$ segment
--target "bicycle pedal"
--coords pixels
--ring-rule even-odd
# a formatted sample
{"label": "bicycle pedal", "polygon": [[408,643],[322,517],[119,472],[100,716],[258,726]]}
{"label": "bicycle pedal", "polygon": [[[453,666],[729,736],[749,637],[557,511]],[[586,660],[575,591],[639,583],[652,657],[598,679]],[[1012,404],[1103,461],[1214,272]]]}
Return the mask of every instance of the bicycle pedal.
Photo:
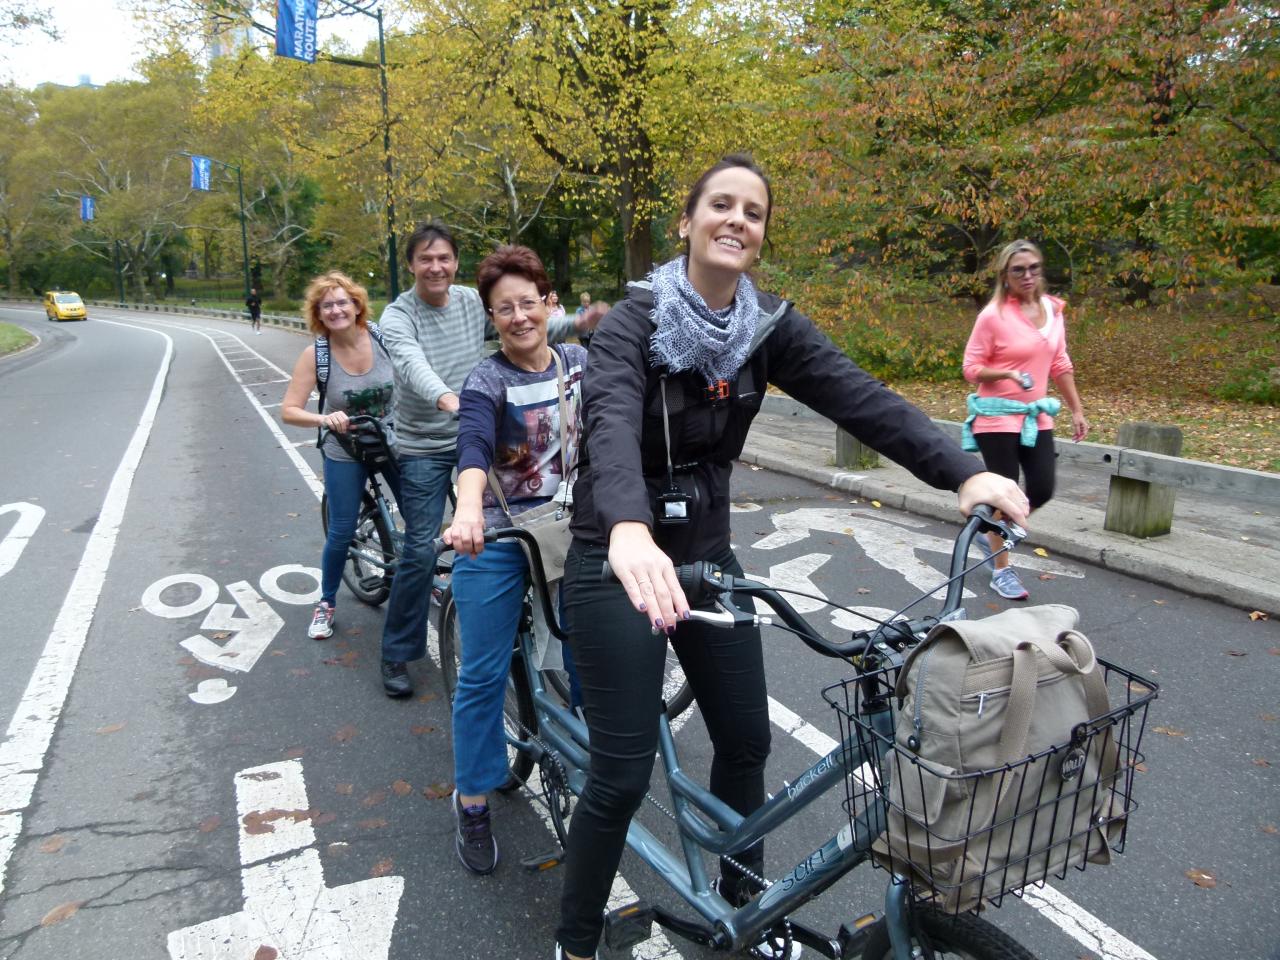
{"label": "bicycle pedal", "polygon": [[840,957],[861,957],[872,930],[877,920],[875,912],[863,915],[850,923],[842,924],[836,938],[841,948]]}
{"label": "bicycle pedal", "polygon": [[521,861],[522,866],[527,872],[537,873],[552,869],[563,863],[565,858],[563,852],[559,850],[538,855],[530,856]]}
{"label": "bicycle pedal", "polygon": [[606,913],[604,919],[604,939],[607,946],[612,950],[626,949],[637,945],[649,939],[652,935],[652,926],[655,920],[655,910],[640,900],[627,905]]}

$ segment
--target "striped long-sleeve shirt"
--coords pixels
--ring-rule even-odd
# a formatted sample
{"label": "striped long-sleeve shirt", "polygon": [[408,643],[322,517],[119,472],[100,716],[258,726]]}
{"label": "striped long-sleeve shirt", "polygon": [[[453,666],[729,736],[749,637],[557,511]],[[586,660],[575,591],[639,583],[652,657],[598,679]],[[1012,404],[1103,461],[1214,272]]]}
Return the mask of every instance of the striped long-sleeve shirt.
{"label": "striped long-sleeve shirt", "polygon": [[[418,456],[456,449],[458,424],[453,414],[438,409],[437,403],[445,393],[459,394],[468,375],[483,357],[485,338],[496,337],[476,289],[452,284],[446,306],[436,308],[422,300],[412,288],[386,306],[380,320],[381,331],[395,371],[397,448],[399,455]],[[548,340],[560,340],[574,332],[573,320],[567,317],[548,321]]]}

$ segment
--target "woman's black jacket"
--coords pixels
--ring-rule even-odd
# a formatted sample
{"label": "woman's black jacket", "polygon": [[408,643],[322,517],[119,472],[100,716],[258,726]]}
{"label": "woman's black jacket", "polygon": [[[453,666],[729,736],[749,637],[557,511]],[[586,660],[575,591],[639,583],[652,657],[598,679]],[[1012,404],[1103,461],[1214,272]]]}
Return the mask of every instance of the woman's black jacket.
{"label": "woman's black jacket", "polygon": [[[620,521],[639,521],[651,527],[656,541],[678,565],[722,552],[729,546],[729,485],[732,463],[741,452],[752,420],[760,408],[767,383],[773,383],[932,486],[953,491],[983,467],[977,459],[965,453],[915,407],[854,364],[809,319],[771,293],[758,293],[761,320],[778,314],[775,322],[730,384],[709,388],[704,377],[692,370],[673,375],[651,363],[652,295],[646,286],[632,284],[627,295],[602,320],[592,340],[584,386],[584,438],[574,494],[573,535],[586,542],[607,546],[609,530]],[[662,403],[663,390],[667,396],[674,484],[690,499],[686,524],[654,524],[654,504],[669,485]]]}

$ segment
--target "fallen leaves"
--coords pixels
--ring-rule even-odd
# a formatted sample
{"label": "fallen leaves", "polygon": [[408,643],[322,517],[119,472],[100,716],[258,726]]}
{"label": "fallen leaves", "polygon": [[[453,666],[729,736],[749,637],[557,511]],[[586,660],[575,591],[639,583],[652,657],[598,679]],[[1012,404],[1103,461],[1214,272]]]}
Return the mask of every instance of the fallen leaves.
{"label": "fallen leaves", "polygon": [[1249,619],[1254,622],[1261,621],[1265,621],[1269,619],[1269,615],[1263,611],[1256,610],[1249,612]]}
{"label": "fallen leaves", "polygon": [[1163,734],[1172,737],[1184,737],[1187,735],[1183,731],[1167,726],[1157,726],[1153,728],[1153,732]]}
{"label": "fallen leaves", "polygon": [[1265,824],[1260,827],[1261,831],[1269,835],[1275,835],[1280,832],[1280,829],[1274,824]]}
{"label": "fallen leaves", "polygon": [[1218,882],[1215,874],[1211,871],[1200,869],[1188,869],[1185,874],[1196,886],[1207,889],[1212,889],[1216,887]]}
{"label": "fallen leaves", "polygon": [[253,960],[275,960],[279,955],[277,949],[265,944],[259,946],[255,952]]}
{"label": "fallen leaves", "polygon": [[434,726],[424,725],[415,725],[410,728],[411,735],[420,736],[432,732],[436,729]]}
{"label": "fallen leaves", "polygon": [[395,868],[391,858],[383,858],[375,863],[369,872],[372,878],[382,877],[388,874]]}
{"label": "fallen leaves", "polygon": [[453,784],[444,782],[429,785],[423,789],[423,795],[428,799],[433,800],[437,800],[451,797],[453,790]]}
{"label": "fallen leaves", "polygon": [[1271,764],[1268,760],[1262,758],[1255,758],[1251,761],[1255,766],[1266,767],[1270,768]]}
{"label": "fallen leaves", "polygon": [[349,742],[357,736],[359,731],[354,725],[348,724],[342,727],[334,734],[333,738],[336,742],[343,743]]}
{"label": "fallen leaves", "polygon": [[205,834],[210,833],[221,825],[222,819],[219,815],[211,815],[200,822],[198,829],[200,833]]}
{"label": "fallen leaves", "polygon": [[361,829],[370,830],[385,828],[389,822],[382,818],[372,818],[359,821],[358,825]]}
{"label": "fallen leaves", "polygon": [[1037,547],[1032,550],[1034,554],[1043,558],[1047,558],[1049,556],[1048,552],[1045,548],[1041,547]]}
{"label": "fallen leaves", "polygon": [[375,790],[362,799],[361,805],[365,807],[371,807],[382,803],[386,800],[388,795],[386,790]]}
{"label": "fallen leaves", "polygon": [[284,753],[284,757],[287,759],[300,759],[306,754],[306,749],[302,747],[294,747],[287,749]]}
{"label": "fallen leaves", "polygon": [[1246,657],[1248,652],[1234,649],[1229,649],[1225,651],[1225,656],[1236,657]]}
{"label": "fallen leaves", "polygon": [[328,658],[321,661],[326,665],[332,665],[350,668],[354,668],[357,664],[359,653],[354,650],[350,650],[338,657],[334,658]]}
{"label": "fallen leaves", "polygon": [[112,723],[96,729],[96,734],[105,735],[116,733],[125,728],[126,724],[122,721],[117,723]]}
{"label": "fallen leaves", "polygon": [[881,502],[873,499],[869,502],[877,509],[880,509],[882,506]]}
{"label": "fallen leaves", "polygon": [[242,820],[245,835],[261,835],[275,832],[275,821],[288,820],[298,823],[311,818],[311,812],[307,810],[286,810],[278,808],[264,811],[251,811],[245,814]]}
{"label": "fallen leaves", "polygon": [[53,835],[40,844],[39,850],[43,853],[50,854],[56,853],[63,849],[67,842],[67,838],[63,835]]}
{"label": "fallen leaves", "polygon": [[1047,573],[1043,573],[1038,576],[1039,581],[1051,581],[1057,579],[1054,575]]}
{"label": "fallen leaves", "polygon": [[351,795],[355,786],[350,783],[337,783],[334,790],[340,795],[347,796]]}
{"label": "fallen leaves", "polygon": [[401,779],[394,781],[391,787],[393,793],[397,796],[403,797],[412,793],[413,789],[412,785]]}
{"label": "fallen leaves", "polygon": [[77,913],[85,901],[70,901],[56,906],[42,917],[40,923],[41,927],[48,927],[68,919]]}

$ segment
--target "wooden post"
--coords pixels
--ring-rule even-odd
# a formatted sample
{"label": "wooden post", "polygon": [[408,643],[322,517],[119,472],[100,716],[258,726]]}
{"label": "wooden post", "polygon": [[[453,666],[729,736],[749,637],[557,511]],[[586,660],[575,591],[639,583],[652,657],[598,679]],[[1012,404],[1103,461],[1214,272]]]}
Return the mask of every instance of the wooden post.
{"label": "wooden post", "polygon": [[867,469],[878,467],[880,463],[878,453],[873,449],[865,445],[844,430],[838,427],[836,437],[835,465],[842,468]]}
{"label": "wooden post", "polygon": [[[1171,531],[1176,489],[1167,485],[1112,475],[1104,525],[1105,530],[1146,538],[1167,534]],[[1120,425],[1116,446],[1175,456],[1180,454],[1183,436],[1180,428],[1145,422],[1131,422]]]}

